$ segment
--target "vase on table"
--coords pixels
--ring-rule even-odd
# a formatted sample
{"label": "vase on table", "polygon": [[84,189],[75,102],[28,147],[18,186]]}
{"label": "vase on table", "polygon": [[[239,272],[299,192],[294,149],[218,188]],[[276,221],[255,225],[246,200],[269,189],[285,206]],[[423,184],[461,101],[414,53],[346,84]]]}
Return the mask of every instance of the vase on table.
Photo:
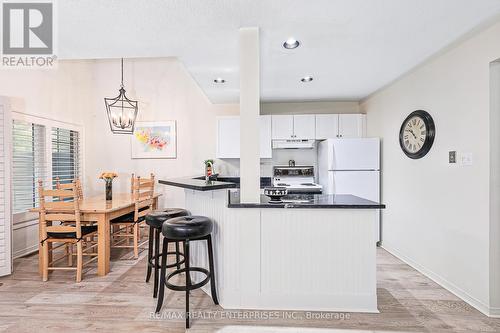
{"label": "vase on table", "polygon": [[113,180],[111,179],[106,179],[105,182],[105,193],[106,201],[108,201],[112,200],[112,184]]}
{"label": "vase on table", "polygon": [[105,172],[101,174],[99,178],[104,180],[105,182],[105,193],[106,201],[111,201],[112,199],[112,185],[113,179],[117,177],[117,174],[112,172]]}

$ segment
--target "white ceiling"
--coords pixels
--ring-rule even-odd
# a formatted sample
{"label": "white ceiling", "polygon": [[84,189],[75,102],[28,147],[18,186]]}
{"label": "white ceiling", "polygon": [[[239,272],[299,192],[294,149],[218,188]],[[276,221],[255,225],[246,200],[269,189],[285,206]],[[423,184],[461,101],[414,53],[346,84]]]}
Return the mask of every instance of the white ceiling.
{"label": "white ceiling", "polygon": [[[239,102],[238,51],[238,31],[239,27],[260,26],[261,46],[261,97],[263,101],[320,100],[359,100],[390,82],[479,25],[500,13],[500,0],[146,0],[103,0],[99,1],[61,0],[58,4],[58,52],[61,59],[178,56],[213,103]],[[290,35],[300,40],[302,45],[294,50],[285,50],[281,45]],[[300,77],[312,75],[315,79],[309,83],[300,83]],[[221,85],[213,82],[215,77],[223,77],[227,82]]]}

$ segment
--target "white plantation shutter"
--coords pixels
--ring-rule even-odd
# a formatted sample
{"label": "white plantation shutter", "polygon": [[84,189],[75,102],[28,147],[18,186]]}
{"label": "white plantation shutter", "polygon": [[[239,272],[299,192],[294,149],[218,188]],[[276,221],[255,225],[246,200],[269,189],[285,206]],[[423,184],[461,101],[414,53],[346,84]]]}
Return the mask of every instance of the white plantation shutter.
{"label": "white plantation shutter", "polygon": [[12,189],[11,194],[13,211],[14,233],[13,240],[22,239],[13,246],[15,255],[30,253],[38,244],[38,214],[29,212],[30,209],[39,205],[38,190],[38,181],[42,179],[45,188],[55,184],[54,180],[58,177],[61,182],[68,182],[76,178],[81,178],[83,173],[80,159],[81,145],[83,141],[79,126],[63,123],[53,120],[28,115],[20,111],[13,114],[14,120],[10,121],[12,133],[8,137],[12,139]]}
{"label": "white plantation shutter", "polygon": [[52,179],[59,177],[61,183],[65,183],[70,182],[77,178],[81,178],[80,155],[80,137],[79,132],[72,130],[61,128],[53,127],[51,136],[52,146]]}
{"label": "white plantation shutter", "polygon": [[11,133],[11,122],[10,111],[5,103],[0,98],[0,276],[8,275],[12,273],[11,242],[12,235],[11,212],[10,188],[11,155],[10,147]]}
{"label": "white plantation shutter", "polygon": [[14,119],[12,123],[12,164],[13,168],[12,175],[12,187],[13,209],[13,214],[25,213],[32,208],[38,206],[38,180],[45,180],[46,172],[47,171],[45,157],[46,152],[45,143],[45,126],[20,120]]}

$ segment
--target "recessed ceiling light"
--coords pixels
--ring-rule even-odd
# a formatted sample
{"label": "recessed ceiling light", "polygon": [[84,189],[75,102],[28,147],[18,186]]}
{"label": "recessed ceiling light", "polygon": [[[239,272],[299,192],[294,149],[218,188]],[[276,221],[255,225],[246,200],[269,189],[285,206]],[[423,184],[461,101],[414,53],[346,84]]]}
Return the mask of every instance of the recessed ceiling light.
{"label": "recessed ceiling light", "polygon": [[301,43],[297,40],[293,38],[289,38],[284,42],[283,47],[286,49],[293,49],[297,48],[300,44]]}
{"label": "recessed ceiling light", "polygon": [[310,76],[306,76],[302,78],[301,81],[302,82],[311,82],[313,79],[314,78]]}
{"label": "recessed ceiling light", "polygon": [[218,83],[225,83],[225,80],[222,78],[219,77],[213,80],[215,81],[213,82]]}

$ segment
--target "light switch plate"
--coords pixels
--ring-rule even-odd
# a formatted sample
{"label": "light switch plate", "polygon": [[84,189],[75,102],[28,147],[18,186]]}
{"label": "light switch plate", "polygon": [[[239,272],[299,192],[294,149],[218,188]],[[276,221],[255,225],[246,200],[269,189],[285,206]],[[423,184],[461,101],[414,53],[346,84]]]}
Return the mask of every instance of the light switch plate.
{"label": "light switch plate", "polygon": [[456,163],[456,156],[457,154],[456,153],[458,152],[454,151],[449,151],[449,161],[450,165],[452,163]]}
{"label": "light switch plate", "polygon": [[473,162],[473,160],[472,153],[468,152],[465,152],[461,154],[461,165],[464,166],[472,166]]}

